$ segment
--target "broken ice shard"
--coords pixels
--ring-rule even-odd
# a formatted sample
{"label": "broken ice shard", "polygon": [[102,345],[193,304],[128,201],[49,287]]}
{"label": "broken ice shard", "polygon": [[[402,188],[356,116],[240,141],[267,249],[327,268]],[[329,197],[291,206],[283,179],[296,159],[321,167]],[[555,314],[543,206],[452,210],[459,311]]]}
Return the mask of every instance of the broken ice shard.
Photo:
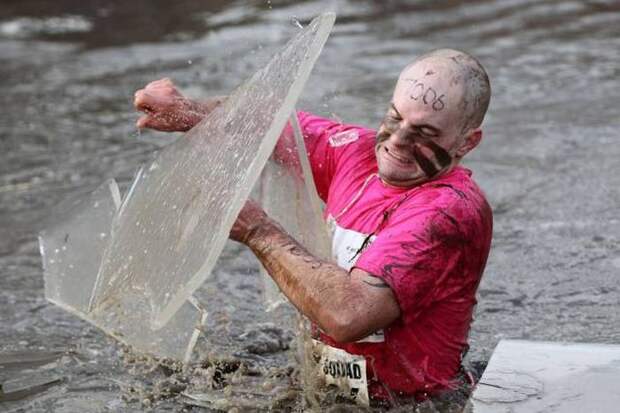
{"label": "broken ice shard", "polygon": [[40,232],[39,238],[45,276],[45,295],[48,300],[70,312],[81,314],[87,313],[89,302],[103,252],[109,240],[109,233],[114,216],[121,202],[119,190],[114,180],[108,180],[85,198],[66,208],[63,215],[55,217],[55,224]]}
{"label": "broken ice shard", "polygon": [[102,311],[87,312],[103,253],[110,243],[109,230],[120,205],[120,195],[115,180],[108,180],[84,199],[74,204],[61,216],[56,217],[56,224],[47,228],[40,233],[40,245],[44,268],[46,298],[66,310],[92,323],[120,341],[132,346],[143,352],[184,361],[188,360],[203,323],[205,314],[192,299],[184,304],[174,316],[173,320],[160,330],[152,329],[148,321],[151,314],[150,307],[140,290],[129,286],[115,297],[115,305]]}
{"label": "broken ice shard", "polygon": [[151,306],[153,328],[163,327],[207,277],[221,252],[235,220],[273,149],[331,29],[335,18],[333,14],[325,14],[317,18],[284,46],[266,66],[233,92],[226,101],[183,137],[161,151],[155,160],[138,176],[112,225],[111,241],[104,254],[90,308],[94,311],[103,311],[114,306],[117,298],[128,288],[139,291]]}
{"label": "broken ice shard", "polygon": [[[257,190],[259,201],[269,216],[274,219],[292,236],[314,255],[322,259],[330,259],[331,243],[327,228],[322,218],[322,210],[321,201],[316,190],[309,161],[303,139],[297,115],[293,113],[287,126],[282,134],[274,152],[262,173]],[[262,269],[265,300],[268,310],[272,310],[287,301],[266,271]]]}

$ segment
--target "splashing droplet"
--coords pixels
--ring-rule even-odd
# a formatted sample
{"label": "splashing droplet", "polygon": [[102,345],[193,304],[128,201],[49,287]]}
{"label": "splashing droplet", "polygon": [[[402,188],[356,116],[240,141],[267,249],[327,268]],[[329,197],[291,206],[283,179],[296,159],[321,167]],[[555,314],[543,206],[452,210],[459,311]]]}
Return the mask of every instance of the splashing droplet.
{"label": "splashing droplet", "polygon": [[303,26],[299,20],[296,16],[293,16],[291,19],[291,23],[297,27],[301,29],[303,29]]}

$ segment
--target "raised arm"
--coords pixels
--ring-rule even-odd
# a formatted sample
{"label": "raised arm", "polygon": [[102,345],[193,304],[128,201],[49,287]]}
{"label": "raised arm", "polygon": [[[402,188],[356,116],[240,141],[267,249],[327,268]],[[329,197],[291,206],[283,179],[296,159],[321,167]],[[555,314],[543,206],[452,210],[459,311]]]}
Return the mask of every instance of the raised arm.
{"label": "raised arm", "polygon": [[231,231],[231,238],[249,246],[288,299],[304,314],[327,334],[338,342],[351,342],[361,339],[378,330],[389,326],[400,316],[400,309],[392,290],[383,280],[359,269],[353,269],[350,273],[330,262],[320,260],[311,254],[264,213],[256,203],[248,200]]}
{"label": "raised arm", "polygon": [[134,105],[136,109],[144,113],[136,122],[137,127],[169,132],[183,132],[189,130],[226,99],[223,95],[201,102],[192,100],[181,94],[174,83],[168,77],[147,84],[144,88],[134,92]]}

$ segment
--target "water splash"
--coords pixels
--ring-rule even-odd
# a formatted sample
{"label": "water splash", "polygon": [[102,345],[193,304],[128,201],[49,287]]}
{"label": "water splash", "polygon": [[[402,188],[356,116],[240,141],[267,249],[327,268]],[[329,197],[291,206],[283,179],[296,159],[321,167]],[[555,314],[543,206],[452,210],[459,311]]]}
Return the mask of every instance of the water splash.
{"label": "water splash", "polygon": [[291,18],[291,22],[292,24],[300,29],[303,29],[303,26],[300,21],[296,16],[292,16]]}

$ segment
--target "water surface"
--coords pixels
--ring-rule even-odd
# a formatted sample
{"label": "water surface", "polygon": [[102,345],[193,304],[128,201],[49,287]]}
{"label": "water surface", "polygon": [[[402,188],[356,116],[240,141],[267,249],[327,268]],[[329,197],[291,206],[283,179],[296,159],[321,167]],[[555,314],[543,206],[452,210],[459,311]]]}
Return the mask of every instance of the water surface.
{"label": "water surface", "polygon": [[[0,351],[68,352],[51,360],[36,375],[60,374],[62,382],[35,396],[2,405],[12,411],[141,411],[144,405],[155,404],[155,410],[178,411],[187,405],[175,396],[183,389],[212,388],[221,408],[270,405],[294,407],[297,384],[291,347],[293,311],[284,308],[273,314],[264,314],[256,263],[248,252],[231,242],[212,277],[197,294],[210,313],[205,336],[198,345],[199,363],[189,375],[173,366],[155,367],[126,353],[96,329],[45,301],[40,257],[36,237],[59,201],[85,193],[112,176],[126,187],[139,164],[174,136],[150,132],[137,133],[131,102],[134,91],[151,80],[169,75],[193,97],[225,94],[253,72],[298,29],[293,19],[305,24],[316,14],[329,9],[338,12],[336,27],[317,64],[299,106],[323,115],[370,126],[379,125],[399,71],[416,55],[437,47],[461,48],[477,56],[490,71],[494,95],[485,124],[483,143],[465,162],[491,202],[495,215],[494,243],[480,290],[476,319],[472,327],[468,363],[473,366],[484,365],[499,338],[619,343],[620,297],[617,280],[620,269],[620,188],[618,131],[620,124],[620,5],[614,1],[344,1],[134,1],[21,1],[5,1],[0,8],[0,223]],[[2,378],[32,377],[22,368],[0,370]]]}

